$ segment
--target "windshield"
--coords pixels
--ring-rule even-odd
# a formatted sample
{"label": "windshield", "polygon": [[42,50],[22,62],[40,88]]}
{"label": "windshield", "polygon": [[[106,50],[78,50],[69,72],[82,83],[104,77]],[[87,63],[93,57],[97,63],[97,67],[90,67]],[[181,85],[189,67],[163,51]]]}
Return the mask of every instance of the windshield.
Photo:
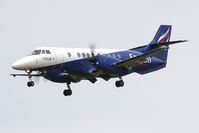
{"label": "windshield", "polygon": [[32,54],[33,55],[39,55],[41,52],[41,50],[34,50]]}
{"label": "windshield", "polygon": [[31,54],[31,55],[35,55],[46,54],[51,54],[50,50],[45,50],[37,49],[39,50],[34,50]]}

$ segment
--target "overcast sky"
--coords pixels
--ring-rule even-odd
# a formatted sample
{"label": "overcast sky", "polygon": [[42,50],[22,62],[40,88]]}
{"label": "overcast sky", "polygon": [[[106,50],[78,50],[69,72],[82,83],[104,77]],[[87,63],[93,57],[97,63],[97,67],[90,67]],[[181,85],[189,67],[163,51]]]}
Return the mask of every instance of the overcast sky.
{"label": "overcast sky", "polygon": [[[122,133],[169,133],[199,133],[199,89],[198,80],[199,68],[198,53],[199,9],[197,0],[125,0],[21,0],[0,0],[0,42],[1,50],[0,54],[1,58],[0,91],[0,132],[3,133],[42,133],[46,132],[51,133],[57,132],[62,133]],[[66,84],[59,84],[41,80],[38,84],[31,88],[26,87],[27,77],[21,77],[13,78],[8,74],[18,72],[11,69],[11,64],[17,60],[27,55],[35,48],[41,46],[72,47],[88,47],[90,43],[96,43],[97,48],[132,48],[137,46],[144,45],[151,41],[160,24],[171,24],[173,28],[171,40],[186,39],[190,40],[188,43],[178,44],[170,48],[167,68],[145,75],[132,74],[123,78],[125,82],[125,87],[117,89],[113,83],[118,79],[113,79],[108,82],[99,79],[97,83],[93,84],[88,81],[83,81],[77,84],[71,84],[73,92],[72,97],[64,97],[62,91],[66,88]]]}

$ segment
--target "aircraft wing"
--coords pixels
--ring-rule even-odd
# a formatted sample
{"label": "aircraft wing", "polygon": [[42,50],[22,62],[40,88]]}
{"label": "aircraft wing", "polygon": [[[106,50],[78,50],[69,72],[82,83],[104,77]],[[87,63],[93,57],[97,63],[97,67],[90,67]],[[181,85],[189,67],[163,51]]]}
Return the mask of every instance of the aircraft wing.
{"label": "aircraft wing", "polygon": [[127,68],[132,68],[143,63],[145,61],[147,61],[146,58],[154,55],[158,53],[162,52],[167,49],[169,48],[167,46],[163,46],[156,49],[151,51],[135,57],[119,62],[116,63],[112,66],[119,67],[123,67],[129,69]]}

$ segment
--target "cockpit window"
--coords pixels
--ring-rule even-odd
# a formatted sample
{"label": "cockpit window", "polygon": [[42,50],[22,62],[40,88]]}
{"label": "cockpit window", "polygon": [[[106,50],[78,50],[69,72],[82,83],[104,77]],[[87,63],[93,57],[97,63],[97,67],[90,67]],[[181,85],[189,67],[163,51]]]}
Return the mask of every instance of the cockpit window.
{"label": "cockpit window", "polygon": [[50,50],[34,50],[32,54],[33,55],[46,54],[51,54]]}
{"label": "cockpit window", "polygon": [[46,50],[47,55],[48,54],[50,54],[52,53],[48,50]]}
{"label": "cockpit window", "polygon": [[32,54],[33,55],[39,55],[41,52],[41,50],[34,50]]}
{"label": "cockpit window", "polygon": [[42,50],[42,54],[45,54],[45,50]]}

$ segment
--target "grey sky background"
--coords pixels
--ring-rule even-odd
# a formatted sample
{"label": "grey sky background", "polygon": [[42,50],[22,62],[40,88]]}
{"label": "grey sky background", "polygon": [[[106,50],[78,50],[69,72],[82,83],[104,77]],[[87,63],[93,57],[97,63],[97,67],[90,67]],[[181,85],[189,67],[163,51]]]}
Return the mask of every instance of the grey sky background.
{"label": "grey sky background", "polygon": [[[108,133],[112,132],[117,133],[130,133],[134,132],[139,133],[175,133],[179,132],[184,133],[199,133],[199,96],[198,77],[199,69],[198,53],[199,9],[197,0],[141,0],[137,1],[133,0],[37,0],[0,0],[0,17],[1,73],[0,79],[1,83],[0,94],[0,132],[5,133],[36,133],[45,132],[52,133],[56,132],[63,133]],[[90,43],[96,43],[98,48],[131,48],[146,44],[152,39],[160,24],[171,24],[173,28],[171,40],[186,39],[191,40],[187,43],[179,44],[170,48],[167,68],[156,72],[145,75],[132,74],[124,77],[125,86],[119,89],[115,87],[114,83],[116,79],[112,79],[109,83],[99,79],[97,83],[93,84],[88,81],[83,81],[77,84],[72,84],[73,93],[73,97],[64,97],[61,92],[67,87],[63,84],[41,81],[33,88],[26,87],[27,78],[23,77],[13,78],[9,76],[10,73],[17,72],[11,69],[11,64],[22,57],[29,54],[33,49],[39,46],[74,47],[88,47]]]}

